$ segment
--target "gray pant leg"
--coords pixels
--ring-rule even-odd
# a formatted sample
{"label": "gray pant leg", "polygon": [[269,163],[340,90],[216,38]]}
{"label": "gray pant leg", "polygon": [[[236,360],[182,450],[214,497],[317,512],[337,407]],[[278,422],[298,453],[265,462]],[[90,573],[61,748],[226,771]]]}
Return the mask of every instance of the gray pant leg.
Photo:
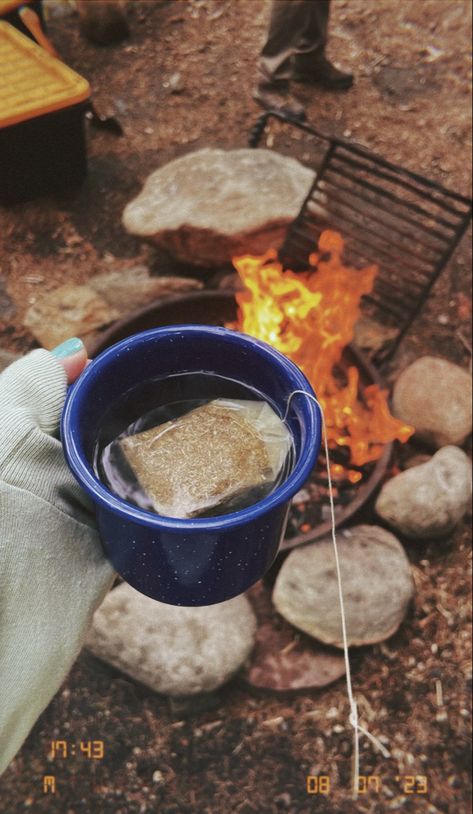
{"label": "gray pant leg", "polygon": [[277,85],[282,89],[287,88],[291,76],[293,57],[297,60],[298,68],[306,70],[323,55],[326,42],[330,0],[273,0],[267,40],[262,50],[259,64],[260,80],[261,85]]}
{"label": "gray pant leg", "polygon": [[330,0],[306,0],[308,10],[305,29],[301,33],[298,43],[297,48],[294,53],[294,63],[298,70],[311,72],[310,71],[324,55],[327,39],[327,35],[330,5]]}

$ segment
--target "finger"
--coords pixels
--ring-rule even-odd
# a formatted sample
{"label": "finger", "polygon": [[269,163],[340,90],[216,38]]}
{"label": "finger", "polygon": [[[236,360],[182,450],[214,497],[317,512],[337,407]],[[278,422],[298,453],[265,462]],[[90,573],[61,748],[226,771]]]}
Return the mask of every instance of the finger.
{"label": "finger", "polygon": [[76,380],[87,364],[87,352],[83,343],[79,338],[71,338],[52,350],[51,352],[61,364],[66,372],[69,384]]}

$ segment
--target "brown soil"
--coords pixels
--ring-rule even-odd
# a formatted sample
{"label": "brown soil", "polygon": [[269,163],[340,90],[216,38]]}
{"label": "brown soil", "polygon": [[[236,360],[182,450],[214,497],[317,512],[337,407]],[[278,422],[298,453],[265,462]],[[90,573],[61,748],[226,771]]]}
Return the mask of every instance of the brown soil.
{"label": "brown soil", "polygon": [[[420,545],[406,544],[417,584],[416,600],[402,629],[384,645],[360,649],[352,653],[353,681],[362,719],[376,735],[386,736],[392,758],[384,759],[362,738],[361,773],[378,777],[382,788],[350,800],[351,737],[344,679],[325,690],[286,697],[250,694],[236,679],[213,696],[172,704],[83,653],[0,782],[0,812],[151,814],[253,814],[336,812],[382,814],[387,811],[464,813],[470,810],[470,557],[469,528],[465,522],[449,539]],[[186,2],[136,2],[130,5],[131,40],[121,45],[100,49],[80,40],[74,16],[52,22],[49,33],[66,61],[91,81],[98,110],[118,117],[125,131],[122,139],[96,129],[89,132],[89,175],[80,192],[69,200],[44,200],[0,210],[0,344],[6,349],[25,352],[36,344],[21,322],[26,308],[41,293],[67,281],[81,283],[93,275],[143,260],[160,271],[153,252],[123,232],[119,219],[123,208],[152,169],[186,152],[204,146],[245,147],[249,129],[260,112],[251,99],[256,59],[266,27],[267,5],[263,0],[190,0]],[[354,89],[344,94],[300,90],[310,122],[326,132],[351,138],[393,160],[468,195],[470,179],[470,3],[466,0],[425,0],[421,3],[333,0],[329,54],[357,75]],[[470,254],[467,234],[435,286],[427,304],[393,362],[390,375],[421,354],[434,353],[467,367],[470,361]],[[49,761],[47,756],[52,739],[104,741],[104,760],[88,759],[85,754]],[[312,147],[296,134],[282,138],[274,125],[268,137],[273,147],[310,162]],[[306,775],[329,775],[330,795],[306,793]],[[43,793],[43,776],[56,775],[57,794]],[[179,71],[183,89],[171,93],[169,78]]]}

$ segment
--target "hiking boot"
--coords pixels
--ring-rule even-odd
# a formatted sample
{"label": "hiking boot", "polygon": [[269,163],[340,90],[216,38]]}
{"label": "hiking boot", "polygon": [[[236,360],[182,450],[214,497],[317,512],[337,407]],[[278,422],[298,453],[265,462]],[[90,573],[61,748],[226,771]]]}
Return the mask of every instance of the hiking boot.
{"label": "hiking boot", "polygon": [[277,87],[273,88],[266,88],[258,86],[253,95],[255,101],[266,110],[278,112],[290,118],[303,122],[306,118],[304,107],[295,99],[290,95],[288,90],[281,90]]}
{"label": "hiking boot", "polygon": [[292,78],[296,82],[315,85],[322,87],[329,90],[341,90],[350,88],[353,84],[353,74],[341,71],[332,64],[329,60],[324,57],[312,65],[310,69],[304,68],[298,68],[296,63]]}

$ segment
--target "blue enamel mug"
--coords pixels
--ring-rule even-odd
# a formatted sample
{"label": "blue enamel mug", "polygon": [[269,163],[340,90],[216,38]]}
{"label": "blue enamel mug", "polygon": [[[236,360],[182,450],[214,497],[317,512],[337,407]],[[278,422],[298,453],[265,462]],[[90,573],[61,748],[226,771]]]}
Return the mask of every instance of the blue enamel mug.
{"label": "blue enamel mug", "polygon": [[295,364],[269,345],[247,335],[219,327],[198,325],[174,325],[146,331],[124,339],[103,352],[92,361],[68,392],[61,419],[61,436],[67,463],[82,488],[95,503],[98,527],[105,552],[117,572],[133,587],[149,597],[173,605],[200,606],[218,603],[243,593],[263,576],[274,561],[285,532],[291,499],[309,477],[318,456],[321,437],[321,420],[318,406],[303,394],[295,395],[291,400],[286,422],[293,436],[294,462],[290,474],[274,491],[253,505],[232,513],[204,518],[180,519],[161,516],[131,504],[111,492],[94,473],[93,456],[99,431],[109,408],[131,389],[148,380],[160,379],[182,373],[206,372],[238,381],[254,393],[254,398],[266,400],[280,417],[284,417],[289,396],[295,389],[314,395],[309,382]]}

